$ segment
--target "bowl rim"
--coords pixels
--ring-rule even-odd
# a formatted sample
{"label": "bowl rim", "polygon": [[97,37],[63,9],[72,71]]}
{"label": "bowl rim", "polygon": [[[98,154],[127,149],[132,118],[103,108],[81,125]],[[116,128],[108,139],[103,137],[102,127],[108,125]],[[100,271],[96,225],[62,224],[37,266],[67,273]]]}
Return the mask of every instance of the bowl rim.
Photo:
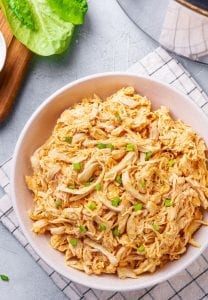
{"label": "bowl rim", "polygon": [[[148,76],[142,76],[136,73],[130,72],[105,72],[86,76],[71,82],[65,85],[57,90],[44,100],[32,114],[24,126],[21,132],[17,142],[15,148],[12,161],[11,176],[11,195],[13,207],[20,227],[22,230],[24,235],[35,251],[40,257],[44,261],[54,270],[61,275],[79,284],[86,286],[90,288],[97,289],[105,291],[121,291],[121,292],[138,290],[151,287],[161,283],[176,275],[188,267],[195,260],[199,257],[208,246],[208,241],[199,249],[197,253],[186,260],[178,267],[168,272],[165,276],[158,279],[154,279],[149,283],[142,283],[139,287],[122,285],[118,287],[115,286],[114,288],[106,286],[101,286],[94,281],[95,277],[91,275],[86,274],[86,276],[89,276],[89,280],[85,280],[88,282],[84,282],[78,277],[72,275],[68,272],[61,270],[57,265],[53,266],[48,259],[47,256],[43,255],[39,249],[33,241],[24,224],[21,219],[18,207],[17,202],[15,191],[15,171],[18,160],[19,151],[21,147],[25,135],[28,129],[33,121],[42,110],[46,106],[51,102],[59,95],[66,91],[72,87],[78,85],[83,82],[92,80],[98,78],[103,78],[111,76],[114,77],[120,76],[129,77],[136,77],[139,79],[144,79],[158,84],[172,91],[179,96],[184,98],[187,103],[191,103],[195,108],[201,115],[202,119],[201,121],[208,121],[208,118],[203,110],[185,94],[173,87],[168,84],[152,78]],[[139,280],[139,276],[138,279],[131,279],[134,281]],[[121,281],[125,284],[125,279]]]}
{"label": "bowl rim", "polygon": [[5,39],[3,34],[0,30],[0,49],[2,52],[1,56],[2,54],[2,56],[0,60],[0,73],[3,69],[6,61],[7,52],[7,48]]}

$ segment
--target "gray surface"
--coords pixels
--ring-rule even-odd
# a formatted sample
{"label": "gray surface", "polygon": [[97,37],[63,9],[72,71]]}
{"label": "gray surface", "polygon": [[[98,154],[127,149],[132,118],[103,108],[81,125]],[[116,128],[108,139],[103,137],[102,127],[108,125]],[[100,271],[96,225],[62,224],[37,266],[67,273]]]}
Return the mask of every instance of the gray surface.
{"label": "gray surface", "polygon": [[66,298],[60,290],[52,283],[50,278],[45,274],[35,261],[32,260],[30,256],[22,247],[7,231],[3,226],[0,226],[0,273],[5,273],[11,278],[9,283],[0,281],[0,300],[25,300],[29,299],[33,300],[48,299],[57,299],[61,300]]}
{"label": "gray surface", "polygon": [[[170,1],[171,0],[139,0],[141,1],[135,0],[117,0],[118,2],[132,19],[139,27],[150,35],[155,41],[159,41],[159,38],[164,20],[166,10]],[[154,16],[154,21],[153,23],[152,16]]]}
{"label": "gray surface", "polygon": [[[103,1],[91,0],[89,13],[85,25],[79,29],[72,48],[64,57],[58,58],[34,58],[29,69],[28,75],[11,117],[0,129],[0,164],[11,156],[16,142],[20,132],[29,117],[42,101],[58,88],[71,81],[80,77],[98,72],[126,70],[132,64],[158,46],[136,28],[124,14],[118,5],[114,0],[107,0]],[[27,299],[37,300],[48,299],[65,299],[44,273],[34,262],[25,251],[0,224],[0,273],[5,273],[9,275],[11,279],[9,283],[0,282],[0,300]],[[190,62],[183,63],[193,74],[198,81],[208,93],[207,76],[208,78],[208,67],[201,65],[196,65]]]}

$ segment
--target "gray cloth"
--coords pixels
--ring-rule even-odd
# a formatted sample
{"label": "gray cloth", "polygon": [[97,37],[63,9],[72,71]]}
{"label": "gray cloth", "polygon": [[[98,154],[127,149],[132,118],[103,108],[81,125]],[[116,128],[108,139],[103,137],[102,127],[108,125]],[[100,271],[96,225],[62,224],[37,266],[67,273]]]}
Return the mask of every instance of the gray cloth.
{"label": "gray cloth", "polygon": [[168,6],[164,22],[162,28],[159,41],[165,48],[183,56],[189,57],[190,59],[203,61],[207,63],[208,61],[208,17],[203,15],[188,8],[174,1],[171,1]]}

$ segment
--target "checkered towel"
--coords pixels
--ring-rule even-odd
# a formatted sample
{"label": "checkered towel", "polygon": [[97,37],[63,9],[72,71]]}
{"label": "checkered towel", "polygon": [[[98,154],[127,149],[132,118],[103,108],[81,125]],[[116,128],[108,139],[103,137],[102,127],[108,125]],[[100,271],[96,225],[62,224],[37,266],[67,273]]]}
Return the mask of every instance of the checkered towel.
{"label": "checkered towel", "polygon": [[[10,159],[0,167],[0,184],[4,192],[3,196],[0,200],[0,220],[4,225],[30,254],[54,282],[58,287],[69,299],[76,300],[80,299],[93,300],[118,300],[122,299],[126,300],[143,299],[147,300],[150,299],[162,300],[173,299],[187,299],[191,300],[202,299],[208,299],[208,286],[207,282],[208,274],[208,250],[203,253],[190,267],[176,276],[165,282],[147,289],[129,292],[113,292],[91,289],[75,283],[57,273],[42,260],[35,252],[24,236],[18,224],[12,205],[10,197],[10,184],[9,179],[12,160]],[[208,116],[208,98],[199,86],[185,69],[165,51],[158,47],[156,50],[131,67],[128,71],[143,75],[147,75],[165,82],[178,89],[190,96],[190,101],[195,101]]]}
{"label": "checkered towel", "polygon": [[174,52],[180,55],[188,57],[194,60],[207,61],[208,55],[208,17],[203,15],[188,8],[174,1],[170,1],[166,14],[160,36],[159,41],[165,48]]}

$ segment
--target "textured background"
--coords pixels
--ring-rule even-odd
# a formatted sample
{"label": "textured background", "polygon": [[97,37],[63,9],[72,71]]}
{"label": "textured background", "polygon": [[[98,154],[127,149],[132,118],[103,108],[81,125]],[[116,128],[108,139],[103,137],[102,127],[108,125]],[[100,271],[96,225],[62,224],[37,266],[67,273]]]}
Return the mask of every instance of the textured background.
{"label": "textured background", "polygon": [[[19,96],[13,113],[7,123],[0,127],[0,165],[12,155],[13,149],[20,132],[27,120],[40,103],[53,92],[67,83],[77,78],[98,72],[115,71],[123,71],[158,46],[135,27],[125,15],[118,5],[115,0],[90,0],[90,8],[85,25],[77,30],[77,34],[73,45],[68,53],[62,57],[46,58],[34,57],[30,67],[22,90]],[[66,299],[55,286],[41,269],[0,223],[0,273],[5,273],[9,275],[12,281],[8,284],[0,281],[0,300],[20,300]],[[183,60],[183,64],[195,77],[204,89],[208,92],[207,77],[208,79],[208,67]]]}

